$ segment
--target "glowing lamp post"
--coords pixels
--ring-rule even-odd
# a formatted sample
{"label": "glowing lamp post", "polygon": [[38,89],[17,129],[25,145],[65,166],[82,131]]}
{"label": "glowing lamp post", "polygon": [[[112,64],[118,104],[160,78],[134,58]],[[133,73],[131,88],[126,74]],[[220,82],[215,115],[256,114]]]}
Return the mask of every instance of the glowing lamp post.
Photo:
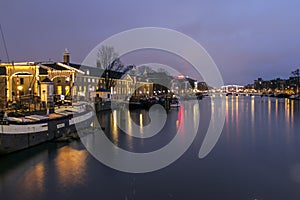
{"label": "glowing lamp post", "polygon": [[19,85],[20,86],[17,86],[18,91],[22,91],[23,90],[23,86]]}
{"label": "glowing lamp post", "polygon": [[17,99],[20,99],[20,93],[23,89],[23,87],[24,86],[21,85],[17,86]]}

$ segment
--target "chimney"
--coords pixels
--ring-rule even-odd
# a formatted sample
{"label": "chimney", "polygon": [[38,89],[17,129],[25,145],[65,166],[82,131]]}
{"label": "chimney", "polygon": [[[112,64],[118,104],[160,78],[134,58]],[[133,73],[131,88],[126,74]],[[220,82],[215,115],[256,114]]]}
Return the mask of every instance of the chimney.
{"label": "chimney", "polygon": [[70,63],[70,57],[68,49],[66,48],[64,52],[63,53],[63,62],[66,63]]}

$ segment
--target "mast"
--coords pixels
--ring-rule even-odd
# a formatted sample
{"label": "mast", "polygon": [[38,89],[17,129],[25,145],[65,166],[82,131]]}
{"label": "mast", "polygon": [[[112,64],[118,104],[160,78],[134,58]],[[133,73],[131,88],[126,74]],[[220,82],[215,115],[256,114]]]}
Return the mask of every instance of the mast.
{"label": "mast", "polygon": [[[0,29],[3,42],[4,49],[6,54],[7,60],[7,62],[11,62],[10,61],[7,48],[6,41],[4,35],[4,34],[1,23],[0,24]],[[4,111],[4,114],[7,107],[7,86],[5,83],[5,88],[4,101],[4,105],[1,105],[0,112],[3,113]],[[3,120],[3,115],[2,118]],[[0,61],[1,63],[1,59]]]}
{"label": "mast", "polygon": [[7,61],[10,62],[9,59],[10,61],[7,48],[5,39],[3,31],[1,24],[0,25],[0,29],[1,33],[4,46],[5,51],[6,53]]}

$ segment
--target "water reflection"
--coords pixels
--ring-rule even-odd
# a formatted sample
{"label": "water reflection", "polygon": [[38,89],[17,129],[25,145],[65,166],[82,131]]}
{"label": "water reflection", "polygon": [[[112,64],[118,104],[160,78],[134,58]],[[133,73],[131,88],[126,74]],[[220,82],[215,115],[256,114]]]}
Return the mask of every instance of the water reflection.
{"label": "water reflection", "polygon": [[25,192],[26,190],[27,195],[33,196],[36,193],[40,195],[41,195],[44,193],[45,187],[45,164],[44,162],[40,162],[30,168],[24,175],[23,180],[21,180],[21,188],[22,186]]}
{"label": "water reflection", "polygon": [[200,116],[201,113],[199,111],[199,105],[198,107],[195,103],[193,106],[193,116],[194,124],[194,128],[195,130],[197,128],[196,124],[199,122],[196,120],[201,120],[201,114]]}
{"label": "water reflection", "polygon": [[[206,121],[206,126],[199,126],[198,137],[185,154],[173,164],[160,171],[152,173],[135,175],[123,173],[113,170],[99,163],[84,149],[72,148],[73,143],[66,145],[59,145],[51,143],[52,148],[44,147],[39,152],[26,151],[11,155],[0,161],[0,199],[73,199],[98,197],[100,199],[125,199],[128,193],[132,194],[131,199],[163,199],[170,198],[171,194],[173,199],[184,199],[188,196],[199,197],[199,199],[257,199],[299,199],[300,195],[299,187],[300,179],[300,138],[299,134],[300,126],[300,102],[287,99],[279,99],[264,97],[219,97],[226,109],[226,116],[224,129],[220,139],[210,155],[200,161],[197,156],[204,137],[200,134],[206,132],[211,112],[218,113],[217,97],[212,101],[208,98],[199,101],[199,106],[194,104],[184,104],[178,109],[172,109],[168,114],[168,121],[162,132],[152,138],[138,139],[131,136],[133,122],[143,130],[148,122],[149,117],[146,111],[120,112],[104,112],[98,114],[98,120],[105,129],[105,136],[121,148],[138,152],[150,152],[161,148],[174,139],[174,135],[180,127],[184,127],[177,145],[182,145],[186,140],[188,133],[184,128],[188,126],[195,128],[201,114],[201,122]],[[127,133],[122,132],[116,125],[115,117],[120,118],[131,117],[126,126]],[[133,187],[132,180],[136,180]],[[185,118],[192,115],[194,118]],[[186,184],[190,187],[181,187]],[[240,188],[231,193],[235,188]]]}
{"label": "water reflection", "polygon": [[139,122],[140,129],[140,133],[142,136],[143,132],[143,115],[144,114],[140,113],[139,118],[140,124]]}
{"label": "water reflection", "polygon": [[294,121],[294,109],[295,105],[294,104],[294,100],[292,100],[291,103],[291,121],[295,122]]}
{"label": "water reflection", "polygon": [[86,160],[88,153],[87,151],[74,149],[67,146],[66,147],[60,148],[57,153],[57,156],[55,160],[55,164],[57,172],[58,183],[62,186],[68,186],[73,185],[84,184],[86,176]]}
{"label": "water reflection", "polygon": [[118,145],[119,140],[118,139],[118,132],[117,119],[118,115],[117,117],[117,111],[115,110],[113,110],[111,117],[111,128],[112,132],[111,130],[112,141],[113,141],[115,145]]}
{"label": "water reflection", "polygon": [[290,123],[290,100],[289,99],[285,99],[284,103],[285,101],[285,115],[286,123]]}
{"label": "water reflection", "polygon": [[[257,139],[256,137],[264,133],[267,133],[268,139],[268,144],[272,145],[275,140],[276,142],[276,137],[285,136],[285,141],[290,145],[293,141],[293,135],[295,132],[295,120],[299,120],[299,111],[296,110],[299,106],[299,101],[296,101],[288,99],[277,99],[269,97],[256,97],[254,96],[250,97],[227,97],[224,99],[225,103],[226,111],[225,130],[226,134],[226,139],[229,143],[229,139],[233,136],[229,134],[233,132],[237,134],[236,141],[238,144],[243,139],[238,137],[247,137],[246,135],[242,135],[243,132],[251,132],[251,141],[255,141]],[[250,116],[250,125],[249,130],[246,131],[248,122],[248,116]],[[283,135],[273,135],[280,130]],[[235,131],[232,131],[232,128],[235,128]],[[251,111],[248,114],[247,110]],[[241,126],[244,129],[240,129]],[[250,104],[248,103],[250,100]]]}
{"label": "water reflection", "polygon": [[229,107],[228,98],[230,97],[226,96],[225,99],[225,107],[226,111],[225,124],[224,126],[226,127],[226,139],[228,140],[226,140],[228,143],[230,135],[229,134]]}
{"label": "water reflection", "polygon": [[275,102],[275,120],[279,119],[278,118],[278,99],[276,99]]}
{"label": "water reflection", "polygon": [[251,128],[254,129],[255,117],[255,113],[254,115],[255,111],[255,96],[251,96],[251,126],[252,124]]}
{"label": "water reflection", "polygon": [[271,118],[272,108],[272,104],[271,99],[268,99],[268,104],[267,102],[268,106],[268,125],[270,128],[271,124]]}
{"label": "water reflection", "polygon": [[236,129],[236,131],[239,137],[240,133],[239,126],[239,96],[234,97],[236,98],[235,101],[236,102],[235,107],[235,116],[236,114],[235,118],[235,122],[237,123],[235,123]]}
{"label": "water reflection", "polygon": [[[154,122],[160,119],[157,119],[150,118],[149,110],[141,109],[143,110],[113,110],[112,113],[113,117],[110,118],[110,121],[104,121],[108,124],[113,124],[111,129],[105,129],[105,133],[109,138],[115,145],[120,147],[131,151],[138,150],[138,152],[141,147],[148,148],[149,144],[153,144],[153,141],[157,141],[157,138],[162,138],[162,141],[166,141],[166,143],[173,139],[180,127],[181,135],[184,135],[185,127],[185,118],[188,117],[193,116],[191,122],[188,123],[194,127],[195,131],[199,122],[199,107],[197,103],[188,101],[182,103],[180,107],[169,111],[169,117],[167,123],[161,128],[158,134],[148,138],[142,138],[143,134],[145,134],[145,127],[149,125],[153,120]],[[132,134],[133,128],[133,124],[139,128],[135,130],[140,134],[141,138],[134,137]],[[127,118],[126,120],[127,124],[122,124],[122,120],[125,121],[123,115]],[[153,146],[161,145],[159,141]],[[120,128],[119,125],[126,127],[123,129]],[[104,120],[99,119],[100,124]],[[154,112],[160,112],[159,110],[153,111]],[[98,117],[102,118],[102,115]]]}

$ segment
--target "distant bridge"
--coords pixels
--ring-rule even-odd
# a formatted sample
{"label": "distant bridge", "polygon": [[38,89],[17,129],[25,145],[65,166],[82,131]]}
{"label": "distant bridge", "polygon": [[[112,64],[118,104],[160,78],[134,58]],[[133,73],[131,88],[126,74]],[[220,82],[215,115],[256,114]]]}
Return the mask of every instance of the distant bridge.
{"label": "distant bridge", "polygon": [[227,86],[222,86],[221,88],[222,92],[231,93],[235,93],[242,92],[244,90],[244,86],[236,85],[225,85]]}

